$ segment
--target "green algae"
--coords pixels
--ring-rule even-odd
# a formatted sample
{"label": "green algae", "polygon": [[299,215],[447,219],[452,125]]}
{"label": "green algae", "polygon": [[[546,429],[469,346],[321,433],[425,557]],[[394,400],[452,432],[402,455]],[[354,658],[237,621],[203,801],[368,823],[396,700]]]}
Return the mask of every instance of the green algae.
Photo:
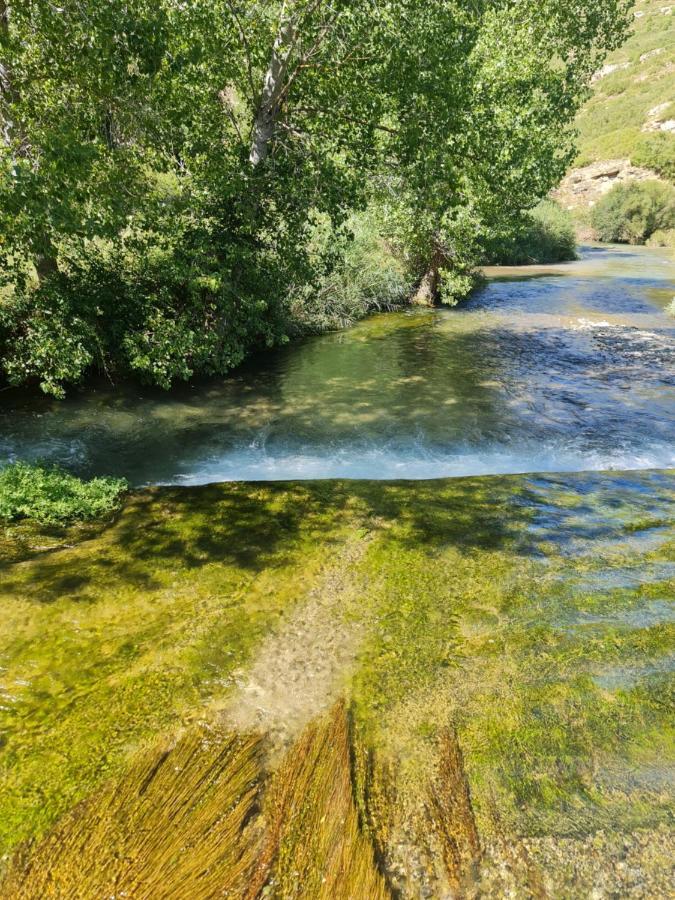
{"label": "green algae", "polygon": [[310,587],[327,551],[349,528],[338,514],[322,512],[321,490],[311,494],[303,489],[230,488],[193,491],[149,491],[132,497],[118,521],[98,537],[6,567],[0,585],[0,616],[3,622],[0,650],[2,705],[0,723],[3,745],[0,761],[3,789],[0,804],[0,847],[5,851],[20,840],[41,833],[61,813],[103,779],[116,772],[136,746],[155,733],[190,720],[213,698],[229,690],[228,675],[245,663],[251,651],[284,611],[298,602]]}
{"label": "green algae", "polygon": [[[650,574],[675,574],[672,550],[672,488],[657,474],[651,491],[650,476],[622,482],[618,476],[567,477],[564,492],[555,479],[523,479],[514,494],[515,512],[501,494],[506,478],[491,496],[490,507],[506,517],[490,541],[455,540],[440,516],[429,531],[434,549],[410,551],[406,523],[394,524],[387,533],[388,550],[373,549],[372,568],[382,573],[373,595],[383,610],[361,654],[362,664],[354,680],[355,710],[377,745],[403,768],[409,792],[424,791],[440,730],[450,721],[458,726],[481,827],[489,832],[495,814],[517,834],[577,835],[608,827],[653,827],[669,820],[673,797],[664,787],[673,766],[672,698],[675,631],[672,620],[650,624],[639,616],[651,596],[658,597],[672,618],[675,593],[672,576],[650,581]],[[660,533],[658,544],[630,542],[632,535],[646,528],[644,510],[653,505],[661,511],[650,520]],[[649,777],[624,778],[637,753]],[[604,614],[589,627],[576,624],[590,610]],[[485,517],[486,497],[476,492]],[[594,575],[594,590],[582,586]],[[417,496],[421,506],[430,498]],[[449,510],[454,499],[446,495]]]}
{"label": "green algae", "polygon": [[518,835],[576,837],[604,829],[656,828],[667,822],[673,797],[667,786],[673,759],[672,694],[675,629],[667,614],[673,602],[672,473],[648,473],[463,479],[422,483],[308,482],[301,485],[225,485],[194,489],[153,489],[132,496],[118,519],[101,533],[58,538],[69,545],[31,554],[26,547],[5,565],[0,587],[2,708],[0,839],[5,852],[23,838],[36,836],[100,781],[121,770],[136,748],[158,732],[190,723],[231,693],[236,673],[247,668],[264,638],[313,593],[327,564],[337,561],[346,542],[369,535],[365,553],[344,563],[356,570],[358,591],[340,611],[345,620],[364,626],[356,663],[346,679],[355,731],[397,781],[396,802],[407,811],[426,802],[447,728],[456,728],[479,831],[485,840],[499,828]]}

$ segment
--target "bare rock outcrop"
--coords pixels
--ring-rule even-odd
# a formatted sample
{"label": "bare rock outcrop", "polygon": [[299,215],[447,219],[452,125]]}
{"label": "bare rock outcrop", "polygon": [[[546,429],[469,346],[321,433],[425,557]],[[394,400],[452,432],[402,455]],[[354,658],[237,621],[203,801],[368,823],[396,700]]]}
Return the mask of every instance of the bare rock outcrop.
{"label": "bare rock outcrop", "polygon": [[568,209],[590,208],[617,183],[628,181],[644,181],[658,177],[648,169],[632,165],[629,159],[614,159],[598,162],[570,171],[552,195],[562,206]]}

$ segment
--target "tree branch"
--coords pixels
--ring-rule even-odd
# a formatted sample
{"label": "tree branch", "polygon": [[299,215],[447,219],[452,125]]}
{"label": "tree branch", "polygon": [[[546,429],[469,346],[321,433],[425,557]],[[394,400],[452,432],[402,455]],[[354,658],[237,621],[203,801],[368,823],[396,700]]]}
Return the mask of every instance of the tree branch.
{"label": "tree branch", "polygon": [[227,5],[237,26],[241,43],[245,54],[248,79],[251,93],[251,106],[255,109],[256,101],[256,94],[251,51],[242,23],[236,9],[230,0],[226,0]]}

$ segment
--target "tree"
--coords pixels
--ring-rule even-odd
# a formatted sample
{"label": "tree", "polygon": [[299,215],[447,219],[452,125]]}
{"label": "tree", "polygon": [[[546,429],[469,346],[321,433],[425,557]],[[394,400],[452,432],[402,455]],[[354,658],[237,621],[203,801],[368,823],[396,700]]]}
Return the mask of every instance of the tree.
{"label": "tree", "polygon": [[383,227],[429,295],[467,290],[484,235],[510,226],[555,183],[571,155],[570,123],[592,72],[625,31],[627,0],[470,0],[109,0],[66,0],[59,6],[46,0],[0,6],[0,120],[5,141],[0,146],[0,250],[7,289],[0,310],[0,354],[7,377],[16,382],[38,378],[45,389],[57,393],[93,366],[110,373],[130,370],[164,386],[198,372],[222,372],[237,364],[250,347],[286,339],[292,299],[320,280],[335,262],[341,240],[312,252],[314,223],[324,220],[337,234],[356,209],[378,205]]}

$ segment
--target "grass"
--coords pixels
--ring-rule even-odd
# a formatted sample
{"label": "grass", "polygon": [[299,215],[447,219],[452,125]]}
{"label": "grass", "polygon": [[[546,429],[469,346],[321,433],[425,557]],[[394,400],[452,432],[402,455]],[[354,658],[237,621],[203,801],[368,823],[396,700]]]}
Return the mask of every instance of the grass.
{"label": "grass", "polygon": [[[244,870],[253,896],[406,896],[462,889],[495,873],[513,878],[514,890],[551,883],[554,895],[564,895],[572,858],[564,855],[590,852],[592,834],[659,834],[666,827],[672,795],[665,785],[675,737],[670,723],[674,637],[673,607],[672,473],[513,476],[414,483],[310,482],[299,485],[223,485],[197,489],[156,489],[131,495],[118,519],[103,531],[66,539],[73,545],[42,549],[41,538],[31,530],[18,558],[6,563],[0,593],[0,663],[3,667],[0,834],[8,855],[23,840],[47,840],[14,863],[13,885],[26,883],[25,896],[40,897],[46,870],[75,872],[75,858],[93,853],[103,873],[129,858],[150,887],[170,858],[171,885],[197,885],[203,871],[219,871],[222,884],[234,884]],[[326,567],[344,563],[359,587],[333,615],[357,622],[362,636],[355,666],[343,675],[347,704],[315,720],[279,758],[270,756],[266,735],[233,734],[215,712],[236,697],[237,673],[248,669],[257,647],[291,615],[300,615],[322,584]],[[155,811],[139,805],[139,786],[167,750],[184,766],[186,783],[212,784],[215,798],[226,781],[237,796],[220,802],[227,815],[221,824],[211,820],[206,794],[203,820],[164,765],[167,781],[149,789]],[[195,721],[208,720],[226,761],[247,777],[212,778],[218,756],[200,748],[205,732]],[[147,831],[142,848],[115,857],[93,851],[118,834]],[[356,558],[339,553],[346,543],[368,532],[366,550]],[[183,824],[175,835],[161,825],[163,800]],[[194,840],[190,867],[177,850],[182,834]],[[617,877],[616,857],[602,859],[603,877]],[[211,842],[211,828],[230,828],[234,837]],[[15,876],[27,864],[31,873],[22,883]]]}
{"label": "grass", "polygon": [[333,258],[334,266],[320,278],[318,285],[309,286],[291,300],[291,321],[294,328],[305,333],[317,333],[344,329],[373,312],[401,307],[408,299],[414,285],[401,258],[383,238],[375,209],[353,215],[344,232],[336,233],[325,218],[319,217],[312,225],[311,255],[318,270],[326,258]]}

